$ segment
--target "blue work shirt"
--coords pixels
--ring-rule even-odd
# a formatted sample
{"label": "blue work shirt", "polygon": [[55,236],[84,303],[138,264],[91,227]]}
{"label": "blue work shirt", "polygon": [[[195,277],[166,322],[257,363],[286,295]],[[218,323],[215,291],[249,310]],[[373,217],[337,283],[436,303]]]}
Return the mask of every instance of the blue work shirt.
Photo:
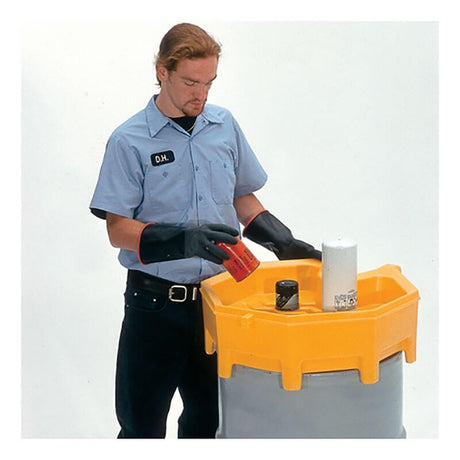
{"label": "blue work shirt", "polygon": [[[116,129],[109,138],[95,191],[90,206],[91,212],[103,219],[107,212],[134,219],[144,223],[168,223],[186,225],[200,225],[208,223],[224,223],[239,230],[239,223],[233,203],[233,199],[259,190],[266,182],[267,176],[236,121],[228,110],[208,103],[198,118],[191,134],[160,112],[156,105],[153,96],[144,110],[137,113]],[[126,268],[140,271],[179,283],[197,283],[224,270],[222,266],[198,257],[154,263],[145,265],[140,262],[137,252],[121,249],[118,257],[121,264]]]}

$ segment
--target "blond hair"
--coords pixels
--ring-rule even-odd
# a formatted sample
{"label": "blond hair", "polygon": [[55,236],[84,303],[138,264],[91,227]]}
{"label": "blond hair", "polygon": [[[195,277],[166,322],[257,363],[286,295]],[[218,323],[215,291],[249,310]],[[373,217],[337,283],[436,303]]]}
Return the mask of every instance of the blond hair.
{"label": "blond hair", "polygon": [[[155,64],[164,66],[170,72],[176,70],[178,62],[183,59],[204,58],[215,56],[219,59],[221,52],[221,45],[203,29],[198,26],[187,23],[182,23],[174,26],[167,32],[160,43],[159,52],[156,56],[155,60]],[[157,81],[161,86],[161,81]]]}

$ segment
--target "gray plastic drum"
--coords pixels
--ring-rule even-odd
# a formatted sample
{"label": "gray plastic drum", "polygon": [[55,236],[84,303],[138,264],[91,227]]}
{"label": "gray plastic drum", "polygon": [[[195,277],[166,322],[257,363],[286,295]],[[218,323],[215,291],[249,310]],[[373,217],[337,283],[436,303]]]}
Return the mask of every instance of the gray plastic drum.
{"label": "gray plastic drum", "polygon": [[362,384],[357,370],[327,372],[304,374],[302,378],[302,388],[297,391],[287,391],[282,388],[280,373],[264,371],[237,365],[233,366],[232,377],[227,379],[219,378],[219,426],[216,438],[406,438],[406,432],[402,423],[402,396],[403,390],[402,353],[398,353],[380,362],[379,369],[379,381],[374,384]]}

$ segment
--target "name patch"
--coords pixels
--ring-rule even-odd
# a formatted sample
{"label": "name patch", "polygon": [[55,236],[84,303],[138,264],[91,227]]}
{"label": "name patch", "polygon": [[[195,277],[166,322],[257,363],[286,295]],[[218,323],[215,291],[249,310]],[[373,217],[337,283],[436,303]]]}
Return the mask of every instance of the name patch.
{"label": "name patch", "polygon": [[153,153],[151,156],[151,161],[153,166],[158,166],[173,162],[175,159],[173,151],[170,150],[166,151],[157,153]]}

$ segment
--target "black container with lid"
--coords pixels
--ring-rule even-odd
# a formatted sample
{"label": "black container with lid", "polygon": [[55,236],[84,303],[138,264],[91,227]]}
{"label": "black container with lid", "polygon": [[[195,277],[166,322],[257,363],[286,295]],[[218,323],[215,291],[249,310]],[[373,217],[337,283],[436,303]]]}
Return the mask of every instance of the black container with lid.
{"label": "black container with lid", "polygon": [[281,280],[276,283],[276,309],[284,311],[291,311],[295,310],[299,308],[298,293],[298,283],[293,280]]}

